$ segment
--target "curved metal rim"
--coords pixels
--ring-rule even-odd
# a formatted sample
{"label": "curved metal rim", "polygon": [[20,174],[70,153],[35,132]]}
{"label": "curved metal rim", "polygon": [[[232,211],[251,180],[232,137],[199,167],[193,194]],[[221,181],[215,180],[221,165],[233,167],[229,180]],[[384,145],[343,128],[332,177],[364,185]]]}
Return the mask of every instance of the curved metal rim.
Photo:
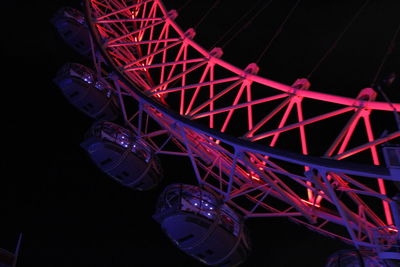
{"label": "curved metal rim", "polygon": [[395,103],[391,104],[384,102],[371,101],[371,102],[345,97],[313,91],[303,90],[296,89],[292,87],[254,74],[250,74],[239,68],[221,59],[210,56],[209,52],[196,42],[186,37],[180,26],[167,16],[167,11],[165,6],[161,0],[155,0],[158,1],[164,15],[170,24],[185,41],[193,48],[203,55],[210,58],[216,64],[240,76],[245,76],[248,80],[291,94],[295,94],[299,96],[316,100],[349,106],[364,107],[370,109],[376,110],[391,111],[395,108],[397,112],[400,112],[400,103]]}
{"label": "curved metal rim", "polygon": [[[145,94],[134,86],[130,81],[119,69],[113,62],[101,44],[99,37],[93,23],[88,23],[91,34],[94,38],[98,48],[108,63],[113,68],[124,83],[132,85],[130,89],[142,99],[146,103],[182,124],[194,129],[214,138],[222,140],[226,143],[235,146],[246,148],[247,151],[264,154],[274,158],[301,165],[306,165],[312,168],[325,169],[326,171],[333,170],[355,175],[362,175],[368,177],[377,177],[391,179],[390,173],[388,169],[383,167],[342,161],[312,156],[304,155],[277,148],[270,147],[234,137],[207,127],[187,118],[182,116],[175,112],[170,110]],[[177,24],[170,20],[171,24],[183,38],[203,55],[211,58],[214,62],[222,67],[228,66],[229,70],[239,75],[246,75],[246,77],[253,79],[254,82],[261,83],[265,85],[288,93],[324,101],[327,101],[321,97],[331,97],[330,102],[345,105],[367,107],[371,109],[375,109],[393,111],[393,109],[388,103],[380,102],[367,102],[349,98],[302,90],[298,90],[289,86],[255,75],[251,75],[244,71],[220,59],[210,56],[208,52],[199,45],[186,37],[181,29]],[[85,0],[85,14],[88,22],[92,20],[89,0]],[[167,10],[161,0],[154,0],[159,2],[160,6],[165,15]],[[400,110],[400,104],[393,104],[396,109]]]}

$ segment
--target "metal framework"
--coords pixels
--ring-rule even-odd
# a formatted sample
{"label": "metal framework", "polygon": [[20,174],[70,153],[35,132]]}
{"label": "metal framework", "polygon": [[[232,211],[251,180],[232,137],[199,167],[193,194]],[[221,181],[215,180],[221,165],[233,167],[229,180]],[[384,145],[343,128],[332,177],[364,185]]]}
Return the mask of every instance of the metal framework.
{"label": "metal framework", "polygon": [[[400,129],[394,128],[396,121],[392,113],[400,112],[400,105],[374,101],[376,94],[369,88],[362,90],[356,99],[326,94],[309,90],[311,84],[305,79],[299,79],[289,86],[258,76],[258,66],[253,63],[243,70],[221,60],[222,50],[218,48],[207,51],[194,41],[195,32],[192,28],[184,32],[174,21],[178,13],[174,10],[168,11],[160,0],[86,0],[87,15],[93,38],[101,48],[93,53],[98,74],[114,82],[124,120],[140,138],[144,138],[154,149],[156,153],[188,157],[192,165],[198,184],[209,188],[221,195],[227,203],[248,218],[257,217],[285,217],[329,237],[338,238],[359,248],[368,248],[379,252],[396,243],[399,238],[398,229],[400,224],[397,204],[386,193],[400,177],[392,177],[387,169],[378,166],[381,162],[378,146],[387,142],[398,142],[400,138]],[[374,131],[388,130],[379,136],[374,135]],[[323,143],[318,140],[319,136],[328,141]],[[103,71],[110,66],[113,72]],[[358,162],[370,163],[365,166]]]}

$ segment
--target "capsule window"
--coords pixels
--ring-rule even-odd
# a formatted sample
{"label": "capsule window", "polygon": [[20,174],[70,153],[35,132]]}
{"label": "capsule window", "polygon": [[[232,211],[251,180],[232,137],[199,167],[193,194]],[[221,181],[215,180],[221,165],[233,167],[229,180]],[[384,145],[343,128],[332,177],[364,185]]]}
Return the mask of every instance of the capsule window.
{"label": "capsule window", "polygon": [[207,249],[206,252],[207,254],[212,255],[214,254],[214,251],[209,249]]}
{"label": "capsule window", "polygon": [[89,112],[92,108],[93,110],[93,105],[90,103],[86,103],[88,104],[86,104],[82,107],[85,111]]}
{"label": "capsule window", "polygon": [[104,112],[100,114],[96,117],[99,121],[100,120],[103,119],[106,115]]}
{"label": "capsule window", "polygon": [[62,34],[66,37],[72,33],[72,32],[73,31],[69,30],[63,33],[65,34]]}
{"label": "capsule window", "polygon": [[79,91],[75,91],[69,95],[70,98],[74,98],[75,96],[79,95]]}
{"label": "capsule window", "polygon": [[142,185],[144,185],[144,182],[141,182],[134,187],[136,188],[141,188]]}
{"label": "capsule window", "polygon": [[111,158],[108,158],[100,162],[100,165],[103,166],[113,161],[112,160]]}
{"label": "capsule window", "polygon": [[207,229],[209,228],[211,224],[208,223],[194,217],[187,217],[186,220],[187,222],[191,222],[196,224],[202,227]]}
{"label": "capsule window", "polygon": [[181,242],[182,242],[186,241],[194,237],[194,235],[192,234],[190,234],[182,238],[176,240],[180,243]]}
{"label": "capsule window", "polygon": [[197,254],[196,256],[201,259],[204,259],[206,257],[202,254]]}
{"label": "capsule window", "polygon": [[229,260],[224,261],[226,262],[221,263],[220,267],[221,265],[221,267],[228,266],[229,266],[229,265],[231,262],[230,258]]}

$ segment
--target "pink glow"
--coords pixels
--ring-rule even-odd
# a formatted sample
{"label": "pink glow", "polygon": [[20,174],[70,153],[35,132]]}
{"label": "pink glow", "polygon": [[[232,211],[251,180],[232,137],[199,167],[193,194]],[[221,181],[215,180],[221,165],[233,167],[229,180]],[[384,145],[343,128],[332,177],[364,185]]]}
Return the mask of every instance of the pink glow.
{"label": "pink glow", "polygon": [[[368,137],[369,142],[373,142],[374,138],[371,125],[369,116],[363,116]],[[388,202],[383,200],[384,201],[382,201],[386,218],[388,225],[393,225],[393,221],[389,204]],[[373,159],[373,163],[376,165],[380,165],[378,154],[376,148],[376,146],[373,146],[369,149],[371,149],[371,154]],[[379,189],[381,194],[386,195],[386,189],[384,181],[381,179],[377,179],[378,181]]]}
{"label": "pink glow", "polygon": [[[243,107],[247,114],[242,123],[248,140],[255,141],[272,136],[271,147],[278,145],[280,133],[289,132],[295,139],[300,138],[302,154],[308,155],[309,145],[314,144],[314,140],[307,140],[306,129],[319,126],[315,123],[352,111],[356,112],[333,143],[327,153],[328,157],[338,150],[338,155],[332,158],[341,159],[369,149],[375,165],[379,164],[376,145],[400,136],[400,132],[394,133],[380,139],[374,140],[369,119],[364,112],[357,114],[360,109],[392,111],[392,107],[386,103],[365,101],[320,93],[285,85],[257,76],[254,72],[237,68],[220,59],[222,52],[218,50],[207,51],[193,41],[194,30],[183,32],[174,21],[176,12],[167,12],[160,0],[148,0],[132,5],[139,8],[132,11],[132,19],[124,20],[123,12],[130,11],[131,6],[111,13],[122,15],[107,19],[113,14],[102,14],[102,7],[97,10],[99,21],[94,22],[102,40],[110,39],[103,47],[114,61],[117,70],[121,72],[150,97],[165,98],[169,95],[179,99],[177,107],[170,107],[190,119],[209,118],[208,126],[225,132],[234,121],[234,112]],[[364,228],[358,228],[357,224],[364,223],[358,214],[348,216],[346,203],[336,196],[332,184],[332,177],[328,174],[324,183],[305,178],[302,169],[309,170],[302,159],[295,161],[287,157],[282,160],[302,166],[294,173],[273,162],[275,158],[258,151],[257,160],[248,159],[253,151],[251,147],[237,144],[232,145],[227,138],[211,137],[192,126],[156,111],[144,111],[152,114],[156,122],[164,127],[167,131],[181,146],[182,152],[160,150],[162,153],[189,157],[199,183],[207,184],[209,177],[219,180],[220,188],[215,188],[216,192],[228,199],[236,192],[259,190],[259,195],[252,198],[258,208],[262,207],[269,212],[254,214],[247,210],[247,215],[256,217],[301,216],[311,221],[316,217],[328,220],[321,225],[315,226],[315,230],[357,244],[363,243],[366,237],[358,236],[359,240],[352,234],[353,230],[363,234]],[[387,193],[383,179],[376,179],[380,194],[374,189],[369,190],[359,182],[348,179],[353,186],[362,185],[356,190],[339,183],[358,207],[364,207],[369,221],[367,227],[382,226],[383,222],[358,196],[362,194],[378,198]],[[341,104],[335,111],[310,118],[303,118],[303,97],[326,102]],[[369,143],[346,151],[361,116],[363,116]],[[345,236],[337,235],[322,228],[326,222],[346,226],[352,240]],[[274,210],[266,198],[268,194],[279,200],[284,202],[297,212]],[[268,131],[258,132],[272,119],[285,109],[278,127]],[[265,103],[275,108],[268,114],[253,114],[253,108],[258,111],[254,105]],[[392,224],[392,220],[388,202],[382,201],[388,226]],[[293,105],[296,105],[297,122],[287,125],[288,118],[293,111]],[[136,94],[128,90],[118,93],[124,110],[124,104],[122,99]],[[135,33],[129,32],[124,22],[135,23]],[[233,102],[220,104],[228,93],[234,97]],[[340,212],[340,216],[333,216],[330,212],[324,213],[322,208],[329,209]],[[268,90],[268,97],[258,98],[260,92],[254,90]],[[214,117],[217,113],[223,119],[219,126],[215,123]],[[231,72],[226,75],[218,76],[220,67]],[[335,181],[340,181],[342,176],[337,167],[335,175]],[[323,198],[338,208],[324,207]],[[235,157],[231,149],[242,152],[246,156]],[[109,0],[106,4],[112,6],[124,0]],[[292,187],[288,180],[297,182],[302,188]],[[202,178],[198,168],[202,168],[207,174]],[[143,76],[138,70],[146,70],[147,76]],[[130,47],[137,48],[140,52],[131,52]],[[228,192],[223,191],[223,185],[228,185]],[[400,104],[394,104],[395,109],[400,110]],[[274,156],[281,160],[283,153]],[[250,194],[243,193],[244,197],[251,198]],[[270,101],[282,99],[278,104]],[[305,193],[307,189],[307,200],[303,199]],[[114,23],[117,30],[110,27]],[[218,157],[218,165],[213,161]],[[212,165],[207,165],[212,157]],[[233,164],[239,159],[241,164]],[[319,189],[318,185],[328,189]],[[198,76],[190,75],[194,72]]]}

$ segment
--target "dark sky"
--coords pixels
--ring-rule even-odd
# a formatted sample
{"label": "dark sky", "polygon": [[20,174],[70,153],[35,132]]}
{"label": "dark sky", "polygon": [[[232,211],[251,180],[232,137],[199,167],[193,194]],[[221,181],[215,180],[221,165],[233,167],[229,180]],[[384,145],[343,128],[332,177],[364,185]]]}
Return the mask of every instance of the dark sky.
{"label": "dark sky", "polygon": [[[90,64],[66,46],[58,36],[49,21],[53,13],[62,6],[79,7],[78,1],[54,0],[39,4],[33,1],[7,4],[4,9],[8,19],[3,25],[2,57],[7,69],[3,74],[3,142],[1,164],[3,170],[0,187],[0,204],[1,210],[0,247],[13,249],[19,232],[24,233],[19,266],[203,266],[178,250],[163,234],[157,223],[151,218],[158,195],[167,184],[174,182],[195,183],[194,175],[188,171],[177,172],[170,157],[161,158],[167,175],[159,188],[149,192],[135,192],[118,185],[95,168],[79,145],[92,121],[68,104],[52,81],[58,68],[67,61]],[[312,77],[313,90],[348,96],[356,96],[359,90],[370,84],[394,32],[399,23],[400,1],[383,0],[371,2],[331,54]],[[303,0],[260,64],[260,74],[275,80],[289,84],[308,73],[337,37],[364,1],[329,1]],[[247,222],[254,245],[254,251],[244,266],[322,266],[329,255],[339,249],[346,248],[344,244],[319,235],[284,219],[252,219]],[[255,60],[272,37],[295,1],[281,0],[272,3],[253,23],[226,46],[224,59],[239,67],[244,67]],[[221,2],[198,28],[196,40],[208,49],[255,1],[226,1]],[[204,13],[214,2],[210,0],[195,0],[183,10],[178,19],[184,29],[196,24]],[[399,49],[397,45],[383,71],[399,70]],[[183,0],[166,2],[172,7],[179,8]],[[400,95],[398,91],[389,93],[392,98]]]}

